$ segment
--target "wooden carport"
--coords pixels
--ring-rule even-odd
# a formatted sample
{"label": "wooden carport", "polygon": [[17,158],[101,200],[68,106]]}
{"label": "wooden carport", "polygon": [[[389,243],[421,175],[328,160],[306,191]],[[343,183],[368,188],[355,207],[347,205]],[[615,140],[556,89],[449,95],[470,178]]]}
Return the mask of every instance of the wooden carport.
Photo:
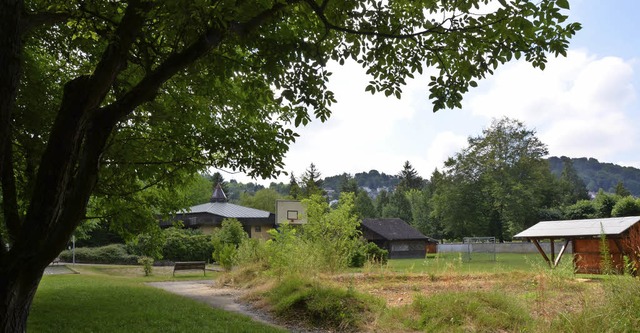
{"label": "wooden carport", "polygon": [[[600,264],[602,260],[600,250],[600,239],[604,235],[611,254],[613,268],[621,271],[623,267],[623,256],[630,256],[629,235],[631,231],[640,232],[640,216],[622,217],[596,219],[553,221],[546,221],[540,222],[533,226],[514,236],[514,238],[526,239],[532,242],[551,268],[556,268],[571,242],[573,255],[574,269],[576,273],[601,273]],[[550,240],[550,252],[548,256],[540,244],[540,240]],[[555,240],[563,240],[563,244],[556,258],[555,251]]]}

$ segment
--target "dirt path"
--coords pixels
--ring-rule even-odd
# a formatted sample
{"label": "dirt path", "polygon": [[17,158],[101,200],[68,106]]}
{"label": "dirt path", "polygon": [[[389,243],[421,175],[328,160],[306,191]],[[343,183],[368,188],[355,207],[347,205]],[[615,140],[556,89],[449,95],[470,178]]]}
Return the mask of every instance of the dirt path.
{"label": "dirt path", "polygon": [[214,280],[194,280],[190,281],[168,282],[150,282],[145,284],[179,295],[193,299],[207,304],[212,307],[241,314],[249,317],[256,321],[293,332],[298,333],[321,332],[319,331],[311,331],[298,327],[278,324],[274,318],[265,312],[257,310],[241,302],[240,299],[245,293],[244,291],[235,289],[216,286]]}
{"label": "dirt path", "polygon": [[216,287],[213,280],[194,280],[190,281],[168,282],[150,282],[145,284],[158,288],[205,303],[213,307],[228,311],[239,313],[248,316],[257,321],[274,326],[279,326],[274,323],[273,319],[264,314],[259,313],[248,306],[239,302],[239,298],[244,294],[242,291],[230,288],[222,288]]}

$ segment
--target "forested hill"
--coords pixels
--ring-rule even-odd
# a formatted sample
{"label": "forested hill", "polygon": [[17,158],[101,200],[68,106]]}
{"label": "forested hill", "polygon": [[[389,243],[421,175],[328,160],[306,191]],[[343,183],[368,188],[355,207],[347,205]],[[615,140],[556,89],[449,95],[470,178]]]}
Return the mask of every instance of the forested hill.
{"label": "forested hill", "polygon": [[[620,182],[635,196],[640,196],[640,169],[629,167],[625,167],[610,163],[604,163],[592,158],[571,158],[574,168],[587,187],[590,192],[596,192],[600,189],[609,192],[614,192],[616,185]],[[560,175],[563,168],[563,160],[568,158],[567,157],[551,157],[548,159],[552,173],[556,175]]]}
{"label": "forested hill", "polygon": [[[359,187],[367,187],[373,190],[380,188],[392,189],[399,183],[399,178],[395,175],[389,175],[375,170],[371,170],[368,172],[364,172],[356,173],[353,177],[356,181]],[[325,177],[323,185],[326,188],[330,188],[335,190],[339,190],[343,175],[334,175],[336,176]]]}

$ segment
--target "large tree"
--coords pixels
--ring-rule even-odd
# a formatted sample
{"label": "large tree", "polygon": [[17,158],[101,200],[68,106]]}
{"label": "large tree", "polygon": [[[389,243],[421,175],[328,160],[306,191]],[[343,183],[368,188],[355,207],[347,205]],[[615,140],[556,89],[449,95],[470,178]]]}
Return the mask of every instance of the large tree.
{"label": "large tree", "polygon": [[436,190],[434,205],[450,231],[457,236],[494,236],[503,240],[522,230],[537,221],[538,209],[548,208],[552,201],[549,185],[554,181],[547,162],[543,158],[547,153],[546,145],[537,138],[534,131],[526,128],[523,123],[507,118],[493,121],[490,127],[484,130],[482,135],[468,138],[468,146],[446,162],[445,176],[446,182],[442,182]]}
{"label": "large tree", "polygon": [[293,127],[315,119],[326,120],[335,97],[326,87],[330,74],[325,67],[328,62],[356,61],[373,77],[366,90],[400,97],[403,83],[427,67],[437,69],[429,88],[435,110],[460,106],[463,93],[507,60],[521,58],[543,69],[548,53],[565,55],[569,39],[581,26],[566,21],[567,0],[504,1],[486,6],[487,0],[452,2],[415,1],[331,0],[204,1],[146,0],[0,0],[0,172],[2,191],[2,214],[0,251],[0,332],[24,332],[29,308],[45,267],[64,247],[72,233],[94,207],[92,203],[124,199],[146,188],[179,186],[187,176],[210,167],[243,171],[262,178],[277,175],[283,166],[283,157],[296,136]]}

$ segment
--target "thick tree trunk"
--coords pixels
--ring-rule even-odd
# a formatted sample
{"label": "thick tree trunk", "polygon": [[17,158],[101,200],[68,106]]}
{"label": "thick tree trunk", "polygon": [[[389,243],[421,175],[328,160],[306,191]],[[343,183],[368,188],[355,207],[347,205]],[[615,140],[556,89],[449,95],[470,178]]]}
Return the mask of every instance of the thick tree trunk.
{"label": "thick tree trunk", "polygon": [[26,327],[27,319],[34,296],[44,271],[44,267],[35,267],[18,263],[10,263],[2,262],[0,270],[0,332],[7,333],[22,332],[26,332]]}
{"label": "thick tree trunk", "polygon": [[[0,0],[0,108],[0,161],[2,161],[4,150],[9,137],[9,127],[12,110],[14,106],[20,77],[20,55],[22,46],[21,39],[21,16],[23,8],[23,0]],[[2,164],[0,164],[0,170],[2,170]]]}

